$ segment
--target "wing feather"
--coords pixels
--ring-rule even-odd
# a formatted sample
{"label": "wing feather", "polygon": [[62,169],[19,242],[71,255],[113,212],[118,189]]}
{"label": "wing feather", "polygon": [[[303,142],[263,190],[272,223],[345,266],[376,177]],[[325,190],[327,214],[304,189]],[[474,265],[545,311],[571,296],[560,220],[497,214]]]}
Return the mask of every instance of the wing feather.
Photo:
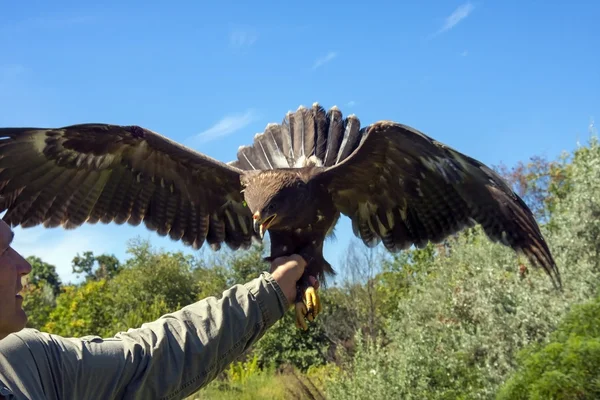
{"label": "wing feather", "polygon": [[347,134],[341,142],[354,140],[351,154],[330,137],[327,150],[340,155],[339,161],[331,165],[334,160],[326,156],[326,166],[316,178],[328,186],[337,208],[352,219],[354,233],[370,247],[382,240],[389,251],[396,251],[414,245],[419,249],[429,242],[437,243],[465,228],[479,223],[488,237],[526,255],[533,265],[543,268],[558,289],[562,285],[559,271],[531,211],[519,196],[510,189],[500,176],[483,164],[407,126],[387,121],[382,121],[358,130],[357,126],[346,123]]}
{"label": "wing feather", "polygon": [[0,213],[5,212],[3,219],[13,226],[31,227],[38,225],[74,229],[85,223],[109,223],[138,225],[143,222],[147,228],[162,236],[169,236],[197,249],[206,241],[216,250],[224,243],[233,248],[248,248],[252,238],[258,239],[251,228],[251,215],[243,203],[240,180],[241,170],[193,151],[149,130],[135,126],[121,126],[105,124],[79,124],[55,129],[41,128],[0,128]]}
{"label": "wing feather", "polygon": [[94,193],[94,188],[98,186],[102,187],[103,181],[101,171],[89,171],[81,183],[75,190],[66,209],[66,214],[69,215],[69,220],[65,226],[65,228],[70,229],[76,228],[85,222],[91,210],[97,199],[98,193]]}
{"label": "wing feather", "polygon": [[190,206],[185,198],[180,194],[182,193],[177,192],[177,197],[179,202],[178,209],[174,216],[173,224],[169,232],[169,235],[172,240],[181,240],[185,234],[186,228],[186,222],[188,221]]}
{"label": "wing feather", "polygon": [[219,249],[221,244],[224,240],[226,232],[225,228],[225,224],[223,220],[218,217],[215,213],[211,213],[208,218],[209,224],[207,239],[207,242],[214,248]]}

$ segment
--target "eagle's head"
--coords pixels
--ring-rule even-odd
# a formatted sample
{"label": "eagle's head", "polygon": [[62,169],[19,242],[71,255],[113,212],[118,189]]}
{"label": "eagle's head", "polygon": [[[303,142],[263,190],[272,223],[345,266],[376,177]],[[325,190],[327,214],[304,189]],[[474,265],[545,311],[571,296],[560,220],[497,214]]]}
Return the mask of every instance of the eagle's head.
{"label": "eagle's head", "polygon": [[290,229],[303,227],[311,223],[314,216],[315,205],[310,200],[310,186],[296,171],[276,170],[266,170],[247,174],[241,179],[244,186],[244,198],[254,218],[254,229],[262,238],[268,229]]}

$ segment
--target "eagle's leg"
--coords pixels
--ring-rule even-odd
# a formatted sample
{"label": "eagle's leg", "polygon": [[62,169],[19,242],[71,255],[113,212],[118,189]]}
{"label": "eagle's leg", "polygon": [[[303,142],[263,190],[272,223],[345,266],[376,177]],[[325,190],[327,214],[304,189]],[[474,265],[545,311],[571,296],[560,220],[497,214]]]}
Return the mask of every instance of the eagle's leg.
{"label": "eagle's leg", "polygon": [[269,263],[280,256],[287,256],[292,252],[300,255],[307,262],[304,273],[297,283],[297,292],[295,302],[296,327],[306,330],[308,328],[305,320],[312,322],[322,310],[321,302],[311,279],[322,279],[325,271],[332,272],[331,266],[324,258],[322,254],[322,245],[312,241],[307,246],[307,241],[302,239],[298,240],[303,244],[298,248],[295,244],[296,238],[287,234],[281,234],[276,231],[270,231],[271,245],[271,252],[270,256],[263,259]]}
{"label": "eagle's leg", "polygon": [[299,280],[297,286],[297,291],[295,308],[296,320],[296,326],[301,329],[307,330],[306,318],[311,323],[322,310],[321,302],[317,291],[311,282],[309,276],[315,277],[320,275],[317,271],[322,270],[323,266],[322,263],[327,263],[315,248],[308,247],[298,252],[307,262],[304,274]]}
{"label": "eagle's leg", "polygon": [[305,319],[312,322],[322,310],[321,302],[316,290],[309,281],[308,275],[304,274],[298,282],[295,307],[296,323],[296,327],[304,330],[308,329]]}
{"label": "eagle's leg", "polygon": [[[295,303],[296,326],[306,331],[307,327],[305,319],[306,317],[311,323],[322,310],[322,308],[320,300],[316,290],[310,280],[311,272],[315,265],[315,258],[312,252],[307,251],[303,251],[299,253],[307,262],[304,274],[297,282],[297,291]],[[262,258],[267,262],[271,262],[281,255],[273,255]]]}

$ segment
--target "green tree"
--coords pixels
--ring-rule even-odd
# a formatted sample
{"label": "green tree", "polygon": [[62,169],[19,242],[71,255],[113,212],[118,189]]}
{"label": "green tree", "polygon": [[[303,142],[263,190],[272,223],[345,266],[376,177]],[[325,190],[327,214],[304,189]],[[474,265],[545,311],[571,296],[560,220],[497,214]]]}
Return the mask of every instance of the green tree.
{"label": "green tree", "polygon": [[40,285],[41,281],[47,283],[52,289],[54,295],[56,296],[60,291],[62,283],[55,266],[45,262],[37,256],[30,256],[26,258],[32,267],[31,273],[28,276],[28,282],[35,285]]}
{"label": "green tree", "polygon": [[[131,240],[127,251],[134,256],[123,265],[117,262],[112,264],[120,267],[105,269],[109,271],[115,271],[111,279],[101,278],[93,270],[88,279],[82,286],[67,286],[57,299],[56,307],[51,313],[45,327],[47,331],[64,335],[89,335],[112,336],[118,332],[130,328],[138,327],[143,323],[152,321],[169,312],[174,311],[197,300],[198,286],[192,274],[193,265],[192,258],[179,252],[175,253],[162,252],[152,248],[147,241]],[[98,261],[99,257],[93,257],[90,252],[86,252],[81,264],[92,265],[91,260]]]}
{"label": "green tree", "polygon": [[570,171],[568,159],[564,156],[555,161],[548,161],[545,157],[535,156],[530,158],[529,163],[519,162],[510,169],[502,163],[496,170],[512,188],[526,203],[531,209],[535,216],[542,221],[547,221],[551,216],[557,203],[566,196],[570,189],[570,180],[568,179]]}
{"label": "green tree", "polygon": [[108,255],[104,254],[95,257],[92,251],[85,251],[81,257],[79,253],[73,258],[72,267],[73,272],[77,274],[84,274],[85,278],[89,280],[110,279],[117,275],[121,269],[121,265],[118,259],[113,255]]}
{"label": "green tree", "polygon": [[[558,194],[546,223],[541,227],[560,269],[564,286],[564,292],[556,292],[543,271],[529,267],[527,273],[520,273],[526,261],[511,250],[488,239],[479,226],[448,239],[444,247],[432,247],[433,253],[412,257],[413,250],[399,256],[411,259],[409,263],[402,261],[396,270],[410,279],[407,294],[401,297],[396,311],[388,318],[388,343],[357,337],[356,354],[345,367],[345,373],[327,388],[330,399],[358,398],[451,399],[493,398],[504,381],[515,372],[520,349],[535,343],[546,343],[562,318],[572,306],[597,295],[600,284],[600,155],[600,147],[593,137],[589,146],[582,146],[573,152],[563,183],[549,192],[556,190]],[[578,356],[577,367],[597,363],[593,341],[582,342],[575,339],[571,353]]]}
{"label": "green tree", "polygon": [[90,335],[106,336],[114,334],[115,297],[110,291],[106,279],[90,280],[80,286],[68,286],[63,288],[63,292],[59,295],[56,301],[56,306],[49,315],[48,321],[42,329],[47,332],[69,337],[78,337]]}
{"label": "green tree", "polygon": [[[144,316],[145,321],[137,317],[135,325],[155,319],[165,313],[175,311],[196,301],[200,288],[193,274],[195,263],[193,257],[185,255],[181,252],[164,252],[153,248],[148,241],[141,241],[137,239],[129,242],[128,253],[134,255],[122,267],[120,273],[111,280],[109,284],[110,290],[114,295],[115,318],[120,322],[117,328],[124,329],[132,327],[132,319],[136,314]],[[154,308],[148,308],[152,303]]]}
{"label": "green tree", "polygon": [[321,323],[322,318],[318,316],[316,322],[310,325],[308,331],[303,331],[295,327],[295,315],[292,309],[285,314],[283,318],[276,323],[255,345],[251,351],[252,354],[256,354],[261,364],[266,367],[271,366],[278,367],[286,364],[290,364],[304,371],[310,367],[324,364],[328,358],[328,350],[330,342],[326,336]]}
{"label": "green tree", "polygon": [[256,278],[264,271],[269,271],[270,267],[270,264],[263,260],[265,248],[263,244],[256,244],[255,242],[249,250],[238,253],[230,253],[228,257],[226,257],[227,265],[231,272],[229,284],[242,284]]}
{"label": "green tree", "polygon": [[512,399],[534,400],[551,399],[560,400],[575,399],[582,400],[600,398],[600,296],[591,301],[580,305],[575,305],[552,335],[551,341],[546,344],[535,344],[521,351],[518,358],[519,362],[519,367],[498,393],[497,400]]}
{"label": "green tree", "polygon": [[23,307],[28,317],[27,327],[31,328],[40,329],[47,323],[51,313],[56,305],[56,297],[54,291],[54,287],[42,280],[35,283],[29,283],[25,285],[22,291],[23,297]]}
{"label": "green tree", "polygon": [[[198,263],[198,270],[196,275],[204,281],[203,273],[210,270],[216,280],[223,283],[224,287],[217,289],[220,291],[236,284],[243,284],[258,277],[264,271],[270,271],[270,264],[264,260],[265,254],[265,244],[261,243],[253,243],[251,247],[247,250],[241,251],[231,251],[224,249],[217,253],[213,253],[204,261]],[[216,295],[216,292],[211,295]]]}
{"label": "green tree", "polygon": [[221,265],[208,265],[201,260],[200,260],[197,267],[193,271],[194,280],[198,286],[198,292],[197,301],[211,296],[215,296],[219,297],[223,291],[227,289],[231,280],[231,275],[229,270],[225,267]]}
{"label": "green tree", "polygon": [[28,321],[27,326],[32,328],[41,329],[47,322],[51,312],[56,304],[56,297],[61,292],[62,283],[54,265],[48,263],[36,256],[30,256],[26,258],[32,267],[31,273],[29,274],[24,282],[23,295],[24,296],[23,307],[28,316]]}

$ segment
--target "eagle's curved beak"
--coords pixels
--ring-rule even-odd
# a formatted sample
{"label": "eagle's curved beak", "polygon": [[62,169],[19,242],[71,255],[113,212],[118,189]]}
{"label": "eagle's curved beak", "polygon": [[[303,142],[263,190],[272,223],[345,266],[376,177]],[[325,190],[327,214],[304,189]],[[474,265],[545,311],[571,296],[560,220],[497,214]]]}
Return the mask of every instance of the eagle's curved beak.
{"label": "eagle's curved beak", "polygon": [[255,232],[259,233],[261,240],[264,236],[264,234],[268,229],[275,219],[277,215],[278,214],[274,214],[264,219],[265,220],[261,219],[260,213],[257,211],[253,216],[254,221],[253,225],[254,229]]}

